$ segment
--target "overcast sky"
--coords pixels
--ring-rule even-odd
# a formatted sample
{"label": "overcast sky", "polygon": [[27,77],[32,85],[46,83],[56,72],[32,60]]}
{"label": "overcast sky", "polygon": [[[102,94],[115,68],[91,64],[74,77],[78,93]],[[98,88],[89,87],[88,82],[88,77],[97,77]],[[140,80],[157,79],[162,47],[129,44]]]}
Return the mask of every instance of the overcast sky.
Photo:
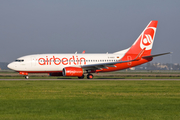
{"label": "overcast sky", "polygon": [[[172,57],[172,63],[180,63],[180,0],[0,0],[0,62],[10,62],[21,56],[32,54],[47,53],[73,53],[77,52],[80,53],[84,50],[88,53],[104,53],[108,52],[111,53],[125,49],[131,46],[146,26],[151,20],[158,20],[159,22],[153,47],[152,54],[167,52],[173,52]],[[153,62],[170,63],[170,55],[160,56],[161,57],[154,58]]]}

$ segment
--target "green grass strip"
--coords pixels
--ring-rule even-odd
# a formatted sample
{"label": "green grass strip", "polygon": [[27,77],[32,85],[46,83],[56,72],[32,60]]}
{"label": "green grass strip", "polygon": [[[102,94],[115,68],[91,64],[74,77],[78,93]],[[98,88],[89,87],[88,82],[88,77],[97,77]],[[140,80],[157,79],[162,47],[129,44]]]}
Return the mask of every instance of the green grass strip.
{"label": "green grass strip", "polygon": [[88,81],[84,80],[80,81],[74,80],[64,80],[60,81],[56,80],[39,81],[35,81],[27,80],[29,81],[20,80],[18,81],[0,81],[0,119],[5,120],[58,120],[56,119],[65,120],[90,120],[94,119],[99,120],[153,120],[162,120],[167,119],[178,120],[180,117],[180,81],[171,80],[167,81],[142,81],[144,80],[132,81],[134,80],[128,81],[125,80],[121,81],[111,80]]}

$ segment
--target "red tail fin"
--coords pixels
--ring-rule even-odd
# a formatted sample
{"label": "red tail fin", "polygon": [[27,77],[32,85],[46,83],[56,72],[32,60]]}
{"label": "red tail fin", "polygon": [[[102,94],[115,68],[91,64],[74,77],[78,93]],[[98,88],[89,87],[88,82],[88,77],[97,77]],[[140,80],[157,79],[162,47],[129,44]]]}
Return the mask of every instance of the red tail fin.
{"label": "red tail fin", "polygon": [[140,35],[134,43],[127,52],[123,58],[127,58],[127,56],[131,56],[131,59],[135,59],[135,58],[137,55],[138,54],[144,49],[143,56],[151,55],[151,51],[153,44],[155,35],[158,22],[159,21],[151,21]]}

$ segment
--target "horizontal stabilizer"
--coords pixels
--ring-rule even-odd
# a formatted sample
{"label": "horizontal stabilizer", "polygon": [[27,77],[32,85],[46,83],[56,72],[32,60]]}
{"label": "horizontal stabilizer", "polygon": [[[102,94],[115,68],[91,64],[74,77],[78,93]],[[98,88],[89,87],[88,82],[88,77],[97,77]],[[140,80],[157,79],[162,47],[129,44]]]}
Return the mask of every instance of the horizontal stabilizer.
{"label": "horizontal stabilizer", "polygon": [[173,52],[166,52],[168,53],[157,54],[148,56],[144,56],[141,58],[148,58],[155,57],[168,54],[171,54]]}

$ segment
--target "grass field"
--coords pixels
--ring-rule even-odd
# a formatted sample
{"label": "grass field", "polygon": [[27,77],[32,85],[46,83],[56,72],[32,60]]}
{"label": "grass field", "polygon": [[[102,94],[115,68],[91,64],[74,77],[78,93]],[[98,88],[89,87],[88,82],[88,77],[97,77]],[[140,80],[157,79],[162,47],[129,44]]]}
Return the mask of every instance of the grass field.
{"label": "grass field", "polygon": [[94,80],[90,81],[82,80],[81,81],[75,80],[62,80],[60,81],[56,80],[36,81],[30,80],[26,81],[20,80],[15,81],[0,81],[0,120],[58,120],[56,119],[65,120],[89,120],[93,119],[102,120],[142,120],[162,120],[166,119],[171,120],[180,120],[180,81],[171,80],[167,81],[159,80],[144,81],[142,80],[136,81],[130,80],[132,81],[124,80],[119,81],[113,80],[100,80],[96,81]]}

